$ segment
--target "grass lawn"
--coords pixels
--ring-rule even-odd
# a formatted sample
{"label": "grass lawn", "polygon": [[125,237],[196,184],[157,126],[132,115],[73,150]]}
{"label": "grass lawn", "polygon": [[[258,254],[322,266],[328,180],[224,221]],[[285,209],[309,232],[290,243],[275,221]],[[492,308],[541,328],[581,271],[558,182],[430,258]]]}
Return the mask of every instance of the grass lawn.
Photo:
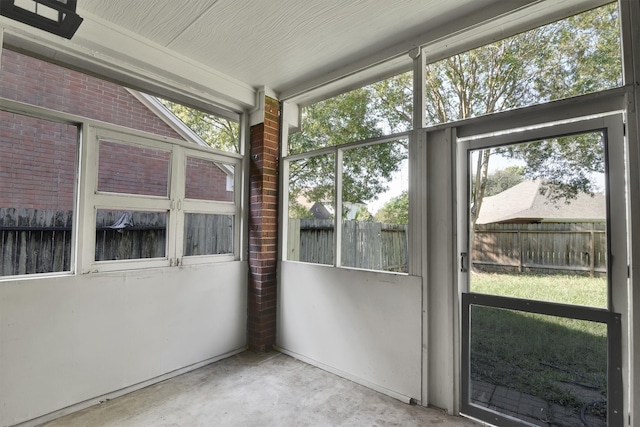
{"label": "grass lawn", "polygon": [[[578,409],[591,401],[606,399],[607,346],[606,324],[478,306],[473,306],[471,314],[471,378],[515,389],[573,409]],[[474,273],[471,279],[471,289],[475,292],[600,307],[606,307],[606,279],[568,276],[516,275],[501,274]],[[605,405],[593,405],[598,415],[603,415]]]}
{"label": "grass lawn", "polygon": [[472,273],[470,280],[470,290],[474,292],[505,296],[588,306],[607,308],[607,279],[564,275],[505,274],[489,273]]}

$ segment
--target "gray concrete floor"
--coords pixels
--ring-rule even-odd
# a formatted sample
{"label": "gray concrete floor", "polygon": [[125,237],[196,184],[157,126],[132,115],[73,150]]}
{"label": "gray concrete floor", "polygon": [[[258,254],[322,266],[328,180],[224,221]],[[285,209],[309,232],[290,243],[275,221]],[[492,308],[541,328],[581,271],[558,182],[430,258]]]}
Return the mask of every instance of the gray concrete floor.
{"label": "gray concrete floor", "polygon": [[282,354],[274,352],[265,354],[246,352],[50,422],[46,427],[103,426],[261,426],[468,426],[477,426],[478,424],[466,419],[448,416],[440,410],[408,405],[389,397]]}

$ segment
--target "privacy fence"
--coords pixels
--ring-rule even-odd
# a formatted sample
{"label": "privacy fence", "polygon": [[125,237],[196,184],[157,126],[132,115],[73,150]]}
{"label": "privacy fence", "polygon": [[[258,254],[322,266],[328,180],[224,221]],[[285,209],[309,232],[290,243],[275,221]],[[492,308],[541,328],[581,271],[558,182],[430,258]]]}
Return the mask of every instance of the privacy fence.
{"label": "privacy fence", "polygon": [[[536,224],[502,224],[480,225],[476,227],[473,251],[473,265],[476,270],[509,273],[517,272],[554,274],[558,273],[600,275],[606,273],[606,232],[604,223],[540,223]],[[367,222],[345,221],[342,230],[342,265],[366,269],[407,272],[407,241],[406,226]],[[332,220],[311,220],[289,219],[288,238],[288,260],[333,265],[334,253],[334,228]]]}
{"label": "privacy fence", "polygon": [[[70,271],[71,259],[73,213],[69,211],[60,210],[0,208],[0,276],[67,271]],[[96,236],[95,257],[96,261],[166,257],[166,214],[157,212],[128,212],[109,210],[99,210],[96,219]],[[224,215],[186,214],[185,219],[185,238],[184,247],[185,255],[220,254],[233,253],[233,217]]]}
{"label": "privacy fence", "polygon": [[[407,249],[406,226],[369,222],[345,221],[342,226],[341,265],[346,266],[367,269],[400,272],[407,272]],[[334,261],[334,226],[332,220],[293,219],[289,220],[288,237],[288,260],[332,265]]]}
{"label": "privacy fence", "polygon": [[558,273],[563,272],[574,274],[602,275],[606,273],[606,257],[607,251],[606,226],[604,222],[597,223],[549,223],[527,224],[489,224],[476,226],[472,260],[475,268],[482,271],[511,272]]}
{"label": "privacy fence", "polygon": [[[472,260],[474,268],[479,271],[554,273],[601,275],[606,273],[606,228],[604,223],[542,223],[538,224],[497,224],[476,226]],[[73,216],[71,211],[5,208],[0,208],[0,276],[65,271],[70,270]],[[166,215],[152,212],[132,212],[129,223],[122,227],[123,211],[100,211],[97,218],[96,237],[96,260],[107,260],[164,257],[166,249]],[[385,271],[407,272],[407,239],[406,226],[369,222],[345,221],[342,230],[342,266]],[[334,228],[332,220],[311,220],[289,219],[287,260],[333,265],[334,261]],[[186,216],[184,251],[186,255],[233,253],[233,233],[232,218],[224,215],[204,215],[195,214]]]}

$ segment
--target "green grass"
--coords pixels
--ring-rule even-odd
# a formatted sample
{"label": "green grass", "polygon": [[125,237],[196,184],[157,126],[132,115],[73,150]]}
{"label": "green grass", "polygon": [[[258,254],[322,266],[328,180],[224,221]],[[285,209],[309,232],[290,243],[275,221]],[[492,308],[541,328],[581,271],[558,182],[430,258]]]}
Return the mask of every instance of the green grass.
{"label": "green grass", "polygon": [[[471,375],[473,379],[504,386],[577,410],[594,398],[606,399],[607,337],[606,324],[478,306],[473,306],[471,314]],[[600,307],[606,307],[606,280],[586,277],[517,275],[474,273],[471,279],[471,289],[475,292]],[[591,397],[587,398],[566,389],[571,387],[575,390],[590,390]]]}
{"label": "green grass", "polygon": [[607,304],[607,278],[594,278],[578,276],[558,275],[511,274],[483,273],[471,273],[470,290],[474,292],[554,302],[606,308]]}

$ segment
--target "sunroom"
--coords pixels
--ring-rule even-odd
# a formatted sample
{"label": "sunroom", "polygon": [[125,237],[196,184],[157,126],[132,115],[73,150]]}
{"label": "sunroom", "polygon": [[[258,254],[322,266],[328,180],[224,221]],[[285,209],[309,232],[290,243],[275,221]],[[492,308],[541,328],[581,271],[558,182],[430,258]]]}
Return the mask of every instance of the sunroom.
{"label": "sunroom", "polygon": [[640,87],[640,2],[599,0],[323,1],[316,4],[286,0],[271,2],[191,1],[1,0],[0,11],[0,426],[38,425],[241,354],[280,353],[412,406],[440,408],[455,419],[461,416],[493,425],[637,425],[640,362],[635,329],[640,300],[634,291],[640,275],[634,264],[640,249]]}

